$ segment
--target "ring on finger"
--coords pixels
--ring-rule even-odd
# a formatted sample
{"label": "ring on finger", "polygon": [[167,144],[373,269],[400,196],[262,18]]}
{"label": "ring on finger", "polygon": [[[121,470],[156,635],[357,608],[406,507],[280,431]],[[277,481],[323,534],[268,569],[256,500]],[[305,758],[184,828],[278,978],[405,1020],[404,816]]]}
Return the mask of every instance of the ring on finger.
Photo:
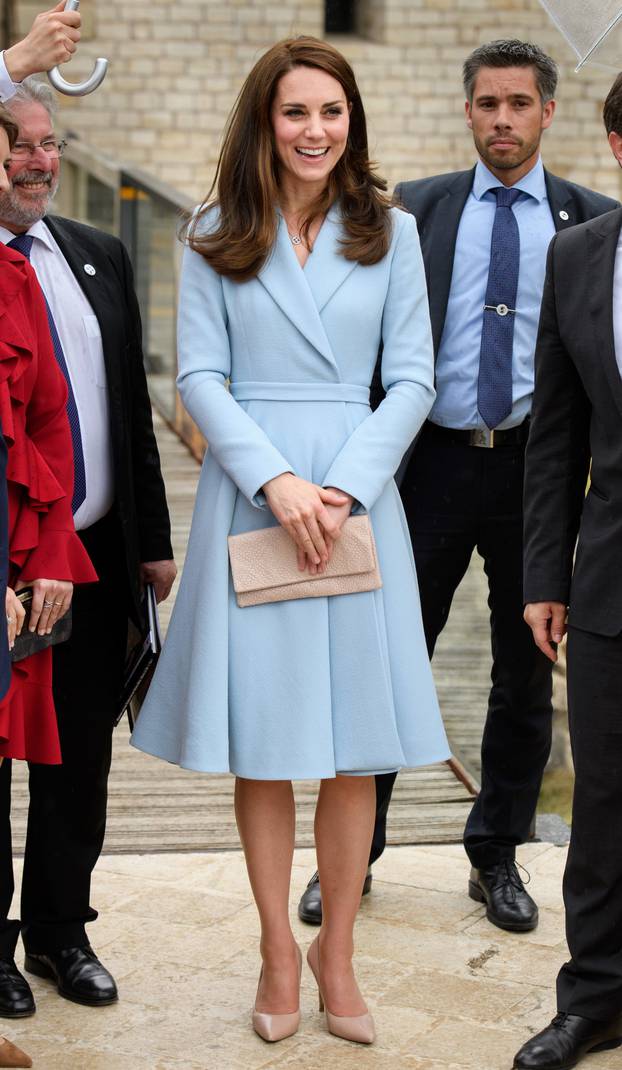
{"label": "ring on finger", "polygon": [[63,605],[63,601],[56,601],[52,604],[55,606],[61,606]]}
{"label": "ring on finger", "polygon": [[45,608],[49,608],[53,607],[55,603],[53,602],[55,601],[51,600],[44,599],[44,600],[43,604]]}
{"label": "ring on finger", "polygon": [[15,623],[15,617],[9,615],[8,614],[6,618],[7,622],[7,623],[11,624]]}

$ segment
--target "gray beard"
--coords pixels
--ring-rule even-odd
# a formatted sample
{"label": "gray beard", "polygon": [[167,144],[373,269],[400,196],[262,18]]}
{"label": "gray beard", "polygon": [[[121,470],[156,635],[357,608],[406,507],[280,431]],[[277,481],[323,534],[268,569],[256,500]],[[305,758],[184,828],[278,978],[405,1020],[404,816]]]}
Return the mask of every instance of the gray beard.
{"label": "gray beard", "polygon": [[43,196],[37,205],[28,206],[19,200],[13,187],[9,192],[0,194],[0,221],[11,226],[21,227],[30,227],[44,217],[58,189],[58,183],[51,186],[44,202]]}

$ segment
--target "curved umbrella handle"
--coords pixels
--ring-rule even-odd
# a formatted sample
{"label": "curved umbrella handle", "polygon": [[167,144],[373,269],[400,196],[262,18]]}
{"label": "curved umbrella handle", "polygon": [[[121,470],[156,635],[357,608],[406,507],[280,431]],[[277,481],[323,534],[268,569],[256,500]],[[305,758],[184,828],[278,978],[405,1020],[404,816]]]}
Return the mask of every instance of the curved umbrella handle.
{"label": "curved umbrella handle", "polygon": [[[48,71],[49,81],[56,90],[68,96],[81,96],[89,94],[98,88],[104,80],[108,66],[108,60],[100,57],[96,61],[95,67],[89,78],[79,83],[72,83],[65,80],[57,66]],[[79,9],[79,0],[66,0],[65,11]]]}

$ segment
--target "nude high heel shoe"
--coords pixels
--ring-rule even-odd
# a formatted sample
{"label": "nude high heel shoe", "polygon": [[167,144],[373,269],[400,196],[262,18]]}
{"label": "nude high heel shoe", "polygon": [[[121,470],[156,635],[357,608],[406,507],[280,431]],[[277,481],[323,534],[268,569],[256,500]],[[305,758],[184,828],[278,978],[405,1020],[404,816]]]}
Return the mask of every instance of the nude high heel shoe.
{"label": "nude high heel shoe", "polygon": [[318,985],[319,1003],[319,1010],[325,1012],[328,1031],[335,1036],[350,1041],[362,1044],[371,1044],[375,1042],[376,1036],[374,1021],[372,1015],[368,1012],[358,1016],[339,1016],[332,1013],[325,1005],[320,983],[320,970],[319,937],[309,947],[307,954],[307,961]]}
{"label": "nude high heel shoe", "polygon": [[[298,1030],[300,1023],[300,1008],[295,1012],[284,1014],[276,1014],[260,1012],[253,1008],[252,1023],[254,1031],[266,1042],[277,1042],[295,1034]],[[299,981],[302,973],[302,953],[297,945],[297,951],[299,959]],[[260,974],[260,982],[263,972],[263,965]]]}
{"label": "nude high heel shoe", "polygon": [[0,1037],[0,1068],[31,1068],[33,1064],[29,1056],[27,1055],[6,1038]]}

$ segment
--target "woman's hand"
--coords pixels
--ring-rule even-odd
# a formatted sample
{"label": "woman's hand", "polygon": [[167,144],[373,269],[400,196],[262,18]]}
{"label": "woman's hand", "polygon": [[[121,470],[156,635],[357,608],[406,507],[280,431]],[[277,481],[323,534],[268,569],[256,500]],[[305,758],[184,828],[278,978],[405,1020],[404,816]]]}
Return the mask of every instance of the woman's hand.
{"label": "woman's hand", "polygon": [[[332,491],[334,491],[346,500],[344,504],[338,506],[327,504],[326,509],[333,522],[337,529],[337,534],[332,536],[328,535],[325,531],[325,539],[328,550],[328,562],[331,559],[335,540],[341,534],[341,530],[345,521],[351,514],[351,510],[354,503],[352,496],[335,488],[326,488]],[[322,567],[313,564],[308,557],[302,563],[302,567],[307,568],[311,575],[324,571],[326,566]],[[299,568],[301,566],[300,550],[299,552]]]}
{"label": "woman's hand", "polygon": [[13,649],[16,638],[21,632],[26,613],[24,608],[12,588],[7,587],[6,594],[6,607],[7,629],[9,650]]}
{"label": "woman's hand", "polygon": [[349,496],[332,488],[327,489],[288,473],[284,473],[265,483],[263,489],[268,505],[276,518],[295,542],[298,552],[298,566],[303,572],[308,563],[323,572],[330,557],[332,542],[330,549],[327,540],[333,540],[339,536],[340,527],[327,507],[351,507]]}
{"label": "woman's hand", "polygon": [[29,621],[29,632],[36,632],[40,635],[49,634],[57,620],[61,619],[70,608],[73,592],[73,584],[69,582],[42,578],[31,582],[17,582],[15,590],[17,591],[31,585],[33,592]]}

